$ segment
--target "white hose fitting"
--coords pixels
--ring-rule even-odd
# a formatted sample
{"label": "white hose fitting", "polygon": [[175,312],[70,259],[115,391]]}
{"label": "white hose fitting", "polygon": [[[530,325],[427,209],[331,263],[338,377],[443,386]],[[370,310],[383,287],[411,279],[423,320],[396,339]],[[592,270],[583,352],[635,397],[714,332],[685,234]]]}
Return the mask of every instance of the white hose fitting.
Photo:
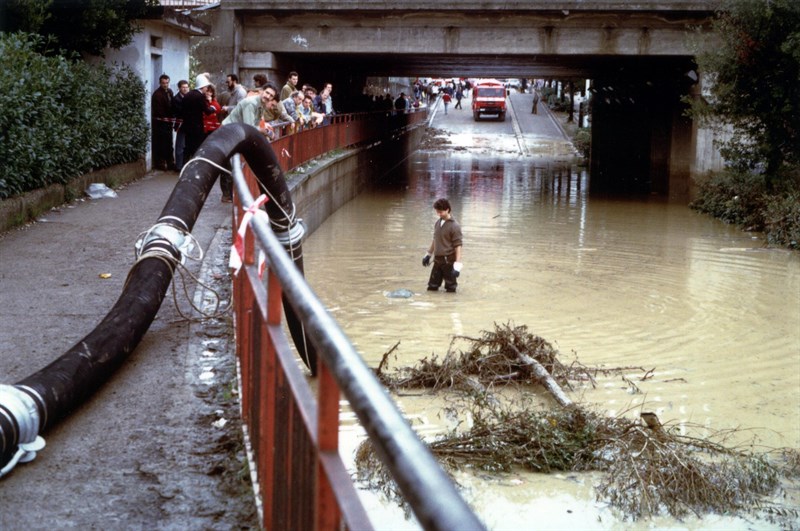
{"label": "white hose fitting", "polygon": [[31,396],[12,385],[0,384],[0,414],[11,415],[18,429],[17,440],[18,449],[15,454],[0,471],[0,478],[5,475],[19,462],[25,463],[34,459],[37,452],[45,447],[44,439],[38,435],[41,423],[38,409],[35,402]]}
{"label": "white hose fitting", "polygon": [[306,232],[305,224],[301,218],[299,218],[296,223],[287,230],[278,232],[274,230],[273,231],[277,239],[285,249],[293,249],[300,245]]}
{"label": "white hose fitting", "polygon": [[[184,230],[165,223],[157,223],[148,230],[139,235],[134,245],[137,259],[150,243],[157,241],[167,242],[173,249],[176,253],[180,254],[182,265],[187,257],[194,260],[202,260],[202,250],[196,244],[196,240],[191,234]],[[191,256],[195,248],[199,249],[200,256]]]}

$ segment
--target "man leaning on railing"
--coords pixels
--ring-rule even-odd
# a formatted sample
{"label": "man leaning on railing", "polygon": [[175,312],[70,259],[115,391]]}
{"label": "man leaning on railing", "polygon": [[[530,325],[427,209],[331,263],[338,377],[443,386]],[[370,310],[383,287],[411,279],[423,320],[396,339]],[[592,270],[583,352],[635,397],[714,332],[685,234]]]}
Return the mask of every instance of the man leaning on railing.
{"label": "man leaning on railing", "polygon": [[274,127],[270,122],[275,121],[266,117],[272,115],[274,111],[270,111],[270,109],[275,109],[278,103],[277,98],[277,89],[272,83],[267,83],[259,87],[256,95],[250,96],[239,102],[226,118],[223,120],[222,125],[226,125],[232,123],[243,123],[251,125],[258,128],[261,133],[271,140],[275,137]]}
{"label": "man leaning on railing", "polygon": [[282,106],[285,113],[292,119],[292,123],[288,126],[288,133],[291,134],[300,130],[305,125],[305,117],[298,112],[298,108],[302,107],[303,95],[299,90],[293,90],[288,97],[280,101],[278,107]]}
{"label": "man leaning on railing", "polygon": [[325,117],[324,114],[317,112],[313,109],[313,97],[307,93],[303,98],[301,105],[298,109],[298,113],[304,117],[305,128],[312,128],[321,125]]}

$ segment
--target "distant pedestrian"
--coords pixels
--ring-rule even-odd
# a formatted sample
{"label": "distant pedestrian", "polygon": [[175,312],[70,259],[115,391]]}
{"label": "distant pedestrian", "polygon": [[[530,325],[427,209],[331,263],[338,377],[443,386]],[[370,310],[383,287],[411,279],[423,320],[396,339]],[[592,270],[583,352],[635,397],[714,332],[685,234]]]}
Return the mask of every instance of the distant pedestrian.
{"label": "distant pedestrian", "polygon": [[461,102],[464,95],[463,92],[462,87],[459,83],[459,86],[456,91],[455,97],[457,102],[455,106],[454,105],[454,109],[462,109]]}
{"label": "distant pedestrian", "polygon": [[296,86],[299,80],[299,75],[295,70],[289,73],[286,83],[281,90],[279,97],[279,101],[283,101],[290,97],[293,92],[298,91]]}
{"label": "distant pedestrian", "polygon": [[448,112],[448,106],[452,99],[449,93],[445,92],[442,98],[443,103],[444,107],[444,112],[446,116]]}
{"label": "distant pedestrian", "polygon": [[269,81],[266,75],[262,74],[255,74],[253,77],[253,88],[247,92],[247,97],[255,96],[256,95],[260,95],[262,87],[266,85]]}
{"label": "distant pedestrian", "polygon": [[178,83],[178,92],[174,97],[172,101],[173,111],[175,118],[174,130],[176,131],[175,146],[175,157],[176,169],[179,173],[182,169],[184,161],[185,131],[182,127],[183,117],[183,99],[189,91],[189,82],[181,79]]}
{"label": "distant pedestrian", "polygon": [[217,109],[209,103],[207,97],[208,87],[212,84],[206,75],[201,74],[196,77],[196,82],[195,89],[187,92],[183,99],[183,122],[182,127],[185,136],[184,155],[183,159],[185,164],[190,161],[205,138],[204,127],[205,116],[208,114],[216,113]]}
{"label": "distant pedestrian", "polygon": [[413,92],[415,100],[417,100],[421,97],[422,89],[422,84],[418,77],[414,83],[413,88]]}
{"label": "distant pedestrian", "polygon": [[159,79],[159,86],[152,95],[151,100],[152,157],[152,167],[159,169],[171,171],[175,170],[175,164],[173,154],[173,117],[172,102],[174,95],[172,90],[169,86],[171,77],[163,73]]}
{"label": "distant pedestrian", "polygon": [[537,108],[540,98],[537,90],[534,87],[533,92],[532,114],[537,114],[538,112]]}
{"label": "distant pedestrian", "polygon": [[247,97],[247,90],[239,82],[238,76],[234,74],[228,74],[226,81],[228,89],[230,95],[226,104],[226,105],[221,108],[224,114],[223,118],[232,111],[238,103]]}
{"label": "distant pedestrian", "polygon": [[406,96],[404,92],[401,92],[399,96],[395,100],[393,105],[395,110],[398,111],[405,112],[407,105]]}
{"label": "distant pedestrian", "polygon": [[455,292],[458,284],[457,280],[462,269],[462,230],[457,221],[452,217],[450,202],[443,197],[434,202],[433,207],[438,218],[435,224],[433,238],[427,252],[422,259],[422,265],[427,268],[433,257],[433,266],[427,286],[427,291],[437,291],[443,282],[447,292]]}

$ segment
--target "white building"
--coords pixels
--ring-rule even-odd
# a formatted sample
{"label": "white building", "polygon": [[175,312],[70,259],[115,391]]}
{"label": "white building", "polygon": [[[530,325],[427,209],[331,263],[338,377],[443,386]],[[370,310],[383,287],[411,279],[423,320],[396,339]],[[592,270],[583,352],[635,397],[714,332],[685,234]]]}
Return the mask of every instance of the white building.
{"label": "white building", "polygon": [[[159,77],[164,73],[170,76],[170,86],[177,94],[177,82],[183,79],[190,81],[190,37],[209,36],[211,27],[194,19],[186,12],[170,7],[162,7],[155,10],[153,17],[137,21],[143,30],[134,35],[130,44],[119,50],[106,49],[104,58],[88,58],[89,61],[101,61],[107,64],[123,64],[128,66],[142,78],[149,95],[159,86]],[[152,147],[148,147],[146,164],[148,171],[152,166]],[[149,123],[150,117],[150,97],[146,100],[145,113]]]}

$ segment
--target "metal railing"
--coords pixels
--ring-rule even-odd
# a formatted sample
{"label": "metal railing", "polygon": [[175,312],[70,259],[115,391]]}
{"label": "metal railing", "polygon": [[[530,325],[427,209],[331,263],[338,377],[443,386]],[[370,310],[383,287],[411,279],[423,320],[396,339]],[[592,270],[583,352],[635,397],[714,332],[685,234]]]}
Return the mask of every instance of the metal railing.
{"label": "metal railing", "polygon": [[[244,244],[243,266],[234,280],[234,303],[237,353],[240,365],[243,418],[253,451],[255,474],[263,506],[264,529],[370,529],[374,528],[359,499],[356,488],[338,453],[339,399],[342,392],[364,428],[376,452],[387,467],[418,521],[426,529],[454,530],[483,529],[482,524],[459,495],[456,488],[398,410],[394,402],[306,282],[304,278],[270,228],[264,213],[251,216]],[[286,299],[302,321],[307,336],[316,348],[319,357],[317,397],[299,367],[281,325],[282,299]],[[238,228],[244,214],[253,204],[253,194],[258,192],[256,179],[236,155],[233,161],[235,190],[234,227]],[[322,135],[325,146],[326,130],[335,131],[338,124],[346,133],[348,120],[308,132]],[[256,257],[263,253],[267,269],[261,271]],[[304,133],[287,136],[274,142],[298,140]]]}
{"label": "metal railing", "polygon": [[427,106],[411,113],[381,111],[334,115],[327,117],[329,124],[306,129],[292,134],[288,134],[288,127],[276,128],[280,135],[271,144],[284,171],[288,172],[312,159],[335,149],[355,145],[385,136],[387,132],[401,130],[406,127],[415,126],[426,121],[428,116]]}

